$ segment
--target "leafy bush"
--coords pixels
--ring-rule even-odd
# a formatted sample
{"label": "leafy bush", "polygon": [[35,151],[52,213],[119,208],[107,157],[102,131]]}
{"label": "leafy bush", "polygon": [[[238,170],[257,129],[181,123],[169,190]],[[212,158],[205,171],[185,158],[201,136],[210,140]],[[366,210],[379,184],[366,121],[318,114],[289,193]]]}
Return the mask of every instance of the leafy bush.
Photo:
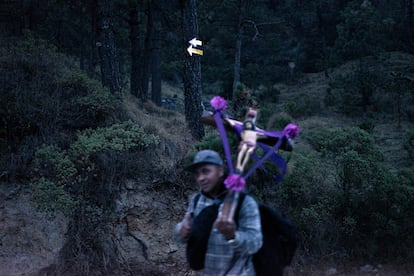
{"label": "leafy bush", "polygon": [[330,172],[331,166],[325,162],[313,153],[306,154],[296,152],[291,162],[292,172],[285,177],[277,192],[277,196],[278,208],[293,220],[299,231],[302,249],[307,254],[329,254],[337,250],[338,246],[337,237],[338,224],[333,212],[338,193],[334,186],[330,185]]}
{"label": "leafy bush", "polygon": [[409,155],[411,160],[414,161],[414,132],[413,134],[412,132],[407,134],[406,141],[404,143],[404,149],[408,151]]}
{"label": "leafy bush", "polygon": [[347,115],[359,115],[362,113],[366,113],[370,107],[374,110],[379,109],[378,105],[380,102],[375,100],[384,85],[384,81],[383,77],[375,72],[371,72],[367,67],[367,65],[360,62],[357,68],[353,72],[348,75],[336,77],[330,84],[331,88],[330,92],[325,96],[325,102],[337,107],[343,113]]}
{"label": "leafy bush", "polygon": [[276,113],[274,112],[274,108],[270,107],[268,108],[263,108],[263,111],[260,113],[264,113],[268,119],[266,125],[266,129],[269,130],[274,130],[279,131],[283,130],[286,126],[287,125],[293,121],[293,118],[286,113],[284,112]]}
{"label": "leafy bush", "polygon": [[373,132],[375,125],[373,121],[371,120],[365,120],[359,124],[358,127],[367,132],[371,134]]}
{"label": "leafy bush", "polygon": [[[309,131],[307,138],[324,159],[313,158],[312,162],[302,158],[295,167],[295,175],[291,175],[288,179],[289,191],[288,196],[303,203],[305,208],[296,210],[296,217],[315,220],[317,216],[313,211],[318,210],[319,214],[326,216],[327,223],[332,229],[314,229],[315,225],[307,225],[305,237],[314,237],[316,233],[322,232],[328,235],[328,239],[333,242],[333,232],[339,233],[339,237],[332,245],[337,246],[337,250],[345,248],[349,257],[361,257],[374,256],[388,258],[397,254],[409,256],[409,249],[412,243],[395,249],[394,244],[400,239],[403,232],[414,226],[412,222],[407,222],[401,211],[407,212],[414,198],[410,187],[393,174],[382,163],[383,157],[373,140],[365,131],[356,128],[348,129],[320,129]],[[309,200],[306,200],[305,194],[316,194],[313,190],[317,191],[318,204],[322,204],[319,209],[315,209]],[[327,250],[325,240],[319,238],[310,243],[313,247]],[[320,172],[318,181],[308,177],[315,175],[315,172]],[[296,169],[308,168],[307,171],[300,171],[300,177],[296,175]],[[326,179],[330,179],[331,184],[328,189],[324,185]],[[304,187],[311,187],[312,190],[303,191]],[[322,160],[326,165],[322,170]]]}
{"label": "leafy bush", "polygon": [[331,107],[335,106],[335,104],[337,100],[335,94],[333,92],[331,87],[329,87],[326,91],[325,95],[323,100],[325,107]]}
{"label": "leafy bush", "polygon": [[296,96],[290,100],[285,104],[285,112],[286,112],[293,117],[296,118],[313,115],[320,111],[321,106],[318,98],[311,95],[304,93],[302,93],[298,96]]}
{"label": "leafy bush", "polygon": [[159,138],[155,135],[149,134],[151,135],[146,134],[142,128],[131,121],[129,121],[119,124],[115,124],[107,128],[89,129],[79,132],[78,139],[71,147],[71,154],[76,160],[81,156],[86,157],[90,156],[98,152],[106,150],[117,150],[119,151],[134,148],[139,150],[143,150],[147,148],[159,144]]}
{"label": "leafy bush", "polygon": [[392,32],[392,26],[394,23],[392,19],[383,17],[375,8],[368,4],[364,7],[361,5],[361,1],[354,1],[356,0],[350,2],[342,13],[343,21],[337,25],[338,38],[336,39],[334,49],[344,60],[348,60],[369,55],[374,55],[384,49],[390,39]]}
{"label": "leafy bush", "polygon": [[[38,206],[46,206],[54,203],[49,201],[57,196],[62,198],[56,199],[58,203],[62,202],[63,207],[70,207],[69,201],[77,202],[75,201],[85,200],[84,195],[80,196],[78,192],[79,189],[85,191],[85,186],[94,179],[94,175],[106,169],[102,167],[102,163],[96,162],[100,159],[92,158],[102,153],[111,151],[120,152],[128,150],[131,151],[143,151],[158,144],[160,139],[155,135],[146,134],[142,128],[130,121],[119,124],[115,124],[107,128],[87,129],[78,133],[78,139],[72,144],[68,150],[63,150],[56,146],[43,146],[36,151],[34,163],[34,168],[36,173],[41,179],[33,184],[35,192],[37,191],[35,199]],[[59,210],[57,208],[42,208],[42,210],[53,211]],[[47,187],[50,188],[50,194],[48,191]]]}
{"label": "leafy bush", "polygon": [[66,152],[55,146],[47,145],[42,147],[37,150],[35,155],[34,164],[36,171],[41,175],[60,180],[66,179],[75,175],[77,171],[73,162],[69,158]]}
{"label": "leafy bush", "polygon": [[0,88],[0,114],[2,118],[0,125],[5,132],[5,136],[10,144],[21,142],[24,138],[33,135],[43,138],[44,143],[56,143],[56,137],[63,129],[81,129],[92,127],[102,126],[117,107],[118,103],[112,95],[97,81],[91,79],[77,68],[75,61],[56,51],[56,48],[42,40],[30,36],[26,39],[9,42],[0,60],[0,80],[2,84]]}
{"label": "leafy bush", "polygon": [[65,189],[65,185],[59,185],[54,182],[42,177],[33,184],[33,200],[37,209],[41,211],[46,212],[49,216],[53,217],[57,212],[62,212],[66,215],[71,215],[71,212],[76,205],[76,201],[72,199],[71,195]]}
{"label": "leafy bush", "polygon": [[278,103],[280,94],[281,93],[279,89],[277,87],[273,86],[260,86],[255,93],[256,97],[259,102],[263,102],[268,104],[270,103],[274,104]]}

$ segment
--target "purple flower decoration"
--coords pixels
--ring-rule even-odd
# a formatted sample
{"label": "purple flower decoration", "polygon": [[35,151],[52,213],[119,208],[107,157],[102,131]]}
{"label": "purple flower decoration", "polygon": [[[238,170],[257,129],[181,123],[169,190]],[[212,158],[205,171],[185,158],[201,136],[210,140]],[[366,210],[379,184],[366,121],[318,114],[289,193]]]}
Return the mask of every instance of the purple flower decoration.
{"label": "purple flower decoration", "polygon": [[244,189],[246,184],[246,183],[245,179],[241,176],[237,174],[231,174],[225,179],[224,183],[227,189],[234,191],[240,191]]}
{"label": "purple flower decoration", "polygon": [[299,129],[297,125],[290,123],[284,128],[283,132],[283,136],[284,135],[289,139],[294,139],[299,133]]}
{"label": "purple flower decoration", "polygon": [[227,103],[225,99],[219,96],[216,96],[212,98],[210,102],[211,106],[215,109],[213,110],[220,111],[225,110],[227,107]]}

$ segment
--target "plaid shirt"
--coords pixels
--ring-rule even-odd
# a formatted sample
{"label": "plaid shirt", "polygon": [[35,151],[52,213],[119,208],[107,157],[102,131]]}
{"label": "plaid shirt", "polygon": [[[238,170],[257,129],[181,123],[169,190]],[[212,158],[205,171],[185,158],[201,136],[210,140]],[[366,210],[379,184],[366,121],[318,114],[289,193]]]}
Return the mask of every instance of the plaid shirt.
{"label": "plaid shirt", "polygon": [[[225,238],[217,229],[213,228],[208,243],[208,247],[205,259],[205,266],[203,271],[203,275],[207,275],[218,276],[223,275],[232,276],[230,275],[239,276],[243,275],[248,276],[254,276],[255,273],[252,261],[252,255],[258,251],[262,245],[262,236],[260,220],[260,215],[257,203],[251,196],[246,195],[239,212],[237,228],[234,243],[230,244]],[[202,193],[194,210],[194,195],[188,207],[187,211],[193,213],[194,217],[198,215],[202,209],[213,204],[216,199],[207,197]],[[181,222],[175,227],[175,236],[178,241],[185,243],[185,240],[180,239],[178,232],[181,227]],[[221,203],[219,212],[223,205]]]}

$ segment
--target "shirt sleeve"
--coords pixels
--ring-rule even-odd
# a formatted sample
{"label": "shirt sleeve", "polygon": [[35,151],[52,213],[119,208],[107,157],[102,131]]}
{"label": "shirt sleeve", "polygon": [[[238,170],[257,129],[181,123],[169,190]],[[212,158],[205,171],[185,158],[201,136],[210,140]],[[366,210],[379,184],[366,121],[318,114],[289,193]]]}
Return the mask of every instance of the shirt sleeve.
{"label": "shirt sleeve", "polygon": [[247,194],[244,200],[240,209],[238,220],[238,226],[236,231],[235,238],[231,243],[231,245],[235,251],[245,254],[251,255],[257,252],[261,247],[263,243],[263,239],[262,235],[261,226],[260,214],[257,202],[250,196]]}
{"label": "shirt sleeve", "polygon": [[[179,232],[184,221],[184,216],[183,219],[178,223],[176,225],[173,231],[173,236],[175,241],[179,243],[186,243],[187,241],[187,239],[182,239],[179,233]],[[194,211],[194,200],[195,196],[194,194],[191,198],[187,207],[186,213],[190,212],[191,213],[195,212]]]}

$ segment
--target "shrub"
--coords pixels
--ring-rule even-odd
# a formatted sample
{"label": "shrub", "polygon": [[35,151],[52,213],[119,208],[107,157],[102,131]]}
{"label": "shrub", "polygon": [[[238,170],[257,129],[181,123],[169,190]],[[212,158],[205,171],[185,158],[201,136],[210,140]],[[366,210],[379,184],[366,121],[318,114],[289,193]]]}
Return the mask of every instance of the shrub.
{"label": "shrub", "polygon": [[27,136],[35,135],[43,138],[43,143],[57,143],[54,139],[58,133],[65,129],[81,129],[92,127],[102,126],[108,117],[116,108],[118,103],[99,82],[88,77],[75,66],[75,61],[57,52],[56,48],[42,40],[29,36],[29,38],[16,41],[10,41],[0,60],[0,80],[2,84],[0,88],[0,114],[2,118],[0,125],[5,132],[5,136],[10,144],[21,142]]}
{"label": "shrub", "polygon": [[335,106],[336,101],[337,101],[336,97],[333,92],[331,87],[326,90],[326,92],[323,100],[324,102],[325,107],[331,107]]}
{"label": "shrub", "polygon": [[337,30],[338,36],[335,42],[334,52],[338,53],[343,59],[348,60],[369,55],[374,55],[384,49],[390,39],[392,32],[392,25],[395,23],[389,18],[385,18],[378,13],[378,10],[370,6],[362,7],[361,1],[350,1],[342,13],[342,17],[343,21],[337,25]]}
{"label": "shrub", "polygon": [[409,155],[411,160],[414,161],[414,133],[412,132],[411,132],[407,134],[406,141],[404,143],[404,147],[405,151],[406,149]]}
{"label": "shrub", "polygon": [[[337,249],[345,247],[350,257],[363,257],[376,256],[380,258],[389,258],[398,255],[410,256],[409,249],[413,244],[410,238],[411,243],[397,249],[394,245],[408,228],[414,227],[412,222],[407,222],[401,211],[411,213],[408,209],[414,199],[412,189],[400,178],[392,173],[382,162],[382,155],[374,143],[373,139],[363,130],[356,128],[348,129],[321,129],[309,131],[307,138],[320,153],[323,158],[327,168],[324,172],[323,178],[331,180],[331,186],[328,192],[320,188],[320,183],[313,181],[312,189],[317,189],[321,194],[317,197],[328,198],[322,208],[330,210],[326,215],[334,220],[330,225],[336,227],[328,230],[339,233],[339,238],[336,243]],[[313,176],[315,172],[309,170],[300,174]],[[292,197],[298,198],[307,205],[305,200],[299,194]],[[292,175],[289,179],[289,184],[296,182],[291,181],[297,177]],[[302,189],[309,177],[307,177],[300,184]],[[315,160],[313,167],[316,171],[319,167]],[[307,206],[307,217],[313,214]],[[305,165],[298,164],[295,168],[301,168]],[[309,231],[313,232],[313,226],[309,226]],[[314,242],[321,242],[319,239]]]}
{"label": "shrub", "polygon": [[60,185],[54,182],[42,177],[33,184],[33,200],[37,209],[41,211],[45,212],[52,217],[60,211],[66,215],[70,216],[76,203],[72,198],[67,190],[66,190],[64,185]]}
{"label": "shrub", "polygon": [[[35,171],[39,178],[33,185],[37,195],[34,199],[39,207],[49,204],[53,205],[54,203],[48,201],[53,200],[55,194],[62,197],[62,200],[57,203],[65,207],[70,207],[70,200],[74,203],[82,200],[86,200],[85,194],[79,194],[78,190],[85,192],[88,185],[95,185],[90,183],[97,174],[103,174],[101,170],[106,170],[105,166],[105,162],[99,162],[99,155],[107,152],[138,151],[143,151],[158,144],[159,140],[158,136],[150,134],[146,134],[141,127],[130,121],[119,124],[115,124],[107,128],[87,129],[78,133],[78,139],[72,144],[68,150],[63,150],[56,146],[44,146],[38,149],[35,154],[34,167]],[[58,210],[57,208],[41,208],[43,210],[52,212]],[[110,174],[111,179],[116,176]],[[106,187],[111,191],[112,187]],[[48,186],[50,189],[50,194],[48,191]]]}
{"label": "shrub", "polygon": [[311,95],[304,93],[302,93],[298,96],[296,96],[288,101],[285,106],[285,110],[283,110],[294,118],[297,118],[305,116],[311,116],[315,114],[320,111],[321,106],[318,98]]}
{"label": "shrub", "polygon": [[274,112],[274,109],[270,108],[264,110],[269,111],[265,113],[270,113],[270,116],[265,117],[268,118],[266,125],[266,129],[269,130],[274,130],[279,131],[283,130],[286,126],[287,125],[293,121],[293,118],[287,114],[283,112],[277,113]]}
{"label": "shrub", "polygon": [[77,141],[71,145],[70,153],[72,158],[79,161],[79,158],[86,158],[98,152],[106,150],[113,150],[120,151],[130,149],[144,150],[159,143],[159,137],[151,134],[146,134],[142,128],[131,121],[128,121],[120,124],[115,124],[107,128],[87,129],[83,131],[79,132]]}
{"label": "shrub", "polygon": [[259,102],[262,102],[267,104],[271,103],[275,104],[278,103],[280,94],[281,93],[279,89],[275,86],[261,86],[256,92],[256,97]]}
{"label": "shrub", "polygon": [[373,121],[371,120],[365,120],[359,124],[358,127],[363,130],[371,134],[372,134],[373,131],[375,126]]}
{"label": "shrub", "polygon": [[77,172],[74,163],[70,159],[66,152],[62,150],[56,146],[51,145],[47,145],[42,147],[37,150],[35,155],[34,164],[36,170],[40,175],[59,180],[65,179],[74,176]]}
{"label": "shrub", "polygon": [[292,172],[286,176],[282,183],[277,191],[277,207],[293,220],[299,231],[302,249],[304,253],[310,255],[329,254],[336,251],[339,247],[337,235],[339,228],[334,213],[338,191],[330,184],[330,165],[313,153],[305,154],[296,152],[292,161]]}
{"label": "shrub", "polygon": [[360,61],[358,67],[351,73],[347,75],[337,77],[330,83],[331,89],[328,95],[326,95],[325,102],[328,102],[339,109],[343,113],[347,115],[359,115],[362,113],[366,113],[370,108],[374,110],[380,109],[380,101],[376,100],[378,96],[382,97],[384,95],[378,93],[382,92],[380,88],[384,87],[385,83],[383,77],[376,72],[372,72],[369,70],[367,65]]}

